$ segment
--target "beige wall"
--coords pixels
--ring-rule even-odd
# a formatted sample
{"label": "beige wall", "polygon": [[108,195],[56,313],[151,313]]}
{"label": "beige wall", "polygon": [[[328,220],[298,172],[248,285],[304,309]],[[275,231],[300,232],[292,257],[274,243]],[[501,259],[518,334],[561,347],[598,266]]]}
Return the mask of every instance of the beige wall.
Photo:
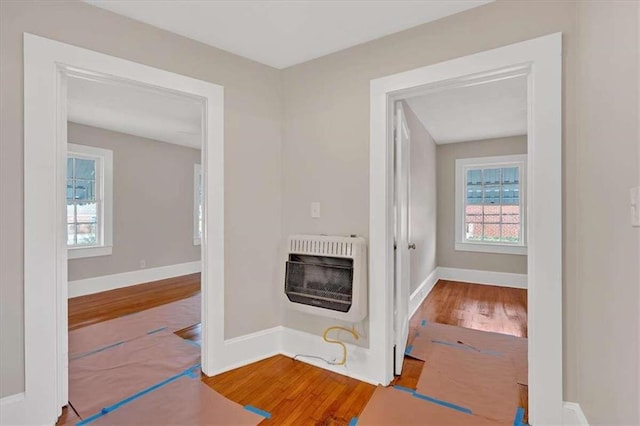
{"label": "beige wall", "polygon": [[[563,32],[563,190],[564,396],[566,400],[581,402],[593,422],[637,423],[637,385],[638,247],[629,243],[638,239],[638,231],[630,228],[628,218],[628,190],[637,175],[637,132],[630,122],[635,122],[637,105],[630,102],[637,94],[637,2],[498,1],[490,4],[286,69],[283,73],[285,123],[284,130],[283,170],[284,176],[283,233],[355,233],[367,236],[369,199],[369,83],[371,79],[556,32]],[[310,219],[309,203],[315,199],[323,200],[323,218]],[[306,329],[310,324],[301,320],[286,324]],[[593,226],[600,226],[601,230],[592,234]],[[623,352],[617,364],[611,360]],[[609,393],[598,402],[595,396]],[[595,352],[585,356],[584,349]],[[585,206],[593,210],[585,214]]]}
{"label": "beige wall", "polygon": [[0,397],[21,392],[24,386],[23,317],[23,208],[23,76],[22,33],[27,32],[222,85],[225,91],[225,236],[225,301],[226,307],[225,334],[228,338],[279,325],[277,295],[281,290],[276,266],[281,262],[276,254],[281,236],[281,126],[282,120],[281,73],[277,70],[185,38],[80,2],[18,1],[0,1],[0,217],[0,292]]}
{"label": "beige wall", "polygon": [[640,357],[637,338],[640,319],[638,304],[640,285],[640,254],[639,250],[640,228],[631,228],[629,213],[629,188],[638,185],[639,162],[636,152],[640,144],[638,136],[638,87],[640,76],[637,60],[638,50],[638,3],[617,4],[613,7],[602,2],[592,3],[582,2],[578,8],[579,58],[582,70],[577,76],[577,96],[578,114],[576,162],[579,166],[577,172],[578,231],[576,244],[571,247],[577,254],[578,305],[578,364],[580,373],[577,379],[582,407],[591,424],[640,424],[637,408],[640,403],[638,373]]}
{"label": "beige wall", "polygon": [[520,154],[527,154],[527,139],[525,135],[512,137],[438,145],[436,150],[437,154],[437,178],[438,182],[437,195],[438,224],[437,229],[437,266],[445,267],[525,274],[527,273],[527,256],[463,251],[455,251],[455,159]]}
{"label": "beige wall", "polygon": [[113,150],[113,249],[111,255],[69,260],[68,277],[69,281],[138,270],[141,259],[146,261],[146,268],[165,266],[200,260],[200,246],[193,246],[194,198],[194,164],[201,164],[200,150],[78,124],[68,123],[68,142]]}
{"label": "beige wall", "polygon": [[428,277],[436,268],[437,203],[436,196],[437,191],[436,178],[436,144],[432,137],[407,103],[403,102],[405,114],[410,133],[410,180],[411,184],[410,205],[410,232],[411,242],[416,244],[416,249],[410,251],[410,288],[411,292],[415,291]]}

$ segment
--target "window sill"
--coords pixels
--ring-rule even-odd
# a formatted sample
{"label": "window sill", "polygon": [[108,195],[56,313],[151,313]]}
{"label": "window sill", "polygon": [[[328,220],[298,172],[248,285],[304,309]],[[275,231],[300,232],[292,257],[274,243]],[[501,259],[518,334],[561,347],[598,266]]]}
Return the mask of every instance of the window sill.
{"label": "window sill", "polygon": [[488,253],[504,254],[521,255],[527,255],[527,246],[514,246],[494,244],[472,243],[467,243],[455,242],[455,250],[458,251],[481,252]]}
{"label": "window sill", "polygon": [[104,256],[112,254],[112,246],[97,246],[95,247],[72,248],[68,248],[68,259],[76,259],[92,257]]}
{"label": "window sill", "polygon": [[201,245],[201,238],[194,238],[193,240],[193,244],[194,246],[198,246]]}

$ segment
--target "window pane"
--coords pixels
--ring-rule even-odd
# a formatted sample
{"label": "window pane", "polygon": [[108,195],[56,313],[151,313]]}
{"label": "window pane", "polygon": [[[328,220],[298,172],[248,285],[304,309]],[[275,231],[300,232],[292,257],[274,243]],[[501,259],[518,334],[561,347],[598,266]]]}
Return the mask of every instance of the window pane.
{"label": "window pane", "polygon": [[502,223],[520,223],[520,207],[517,205],[513,206],[509,205],[510,206],[502,206]]}
{"label": "window pane", "polygon": [[470,170],[467,170],[467,184],[470,185],[481,185],[482,183],[482,170],[480,169],[474,169]]}
{"label": "window pane", "polygon": [[478,223],[468,223],[465,225],[466,233],[466,240],[473,241],[481,241],[483,237],[483,225]]}
{"label": "window pane", "polygon": [[75,200],[95,200],[95,181],[85,180],[75,180]]}
{"label": "window pane", "polygon": [[77,221],[79,223],[97,223],[97,203],[78,203],[76,207]]}
{"label": "window pane", "polygon": [[74,163],[74,159],[70,157],[68,157],[67,160],[67,178],[73,178],[73,171]]}
{"label": "window pane", "polygon": [[485,224],[484,227],[484,238],[482,238],[486,241],[499,241],[501,237],[500,232],[500,225],[498,224]]}
{"label": "window pane", "polygon": [[485,185],[484,192],[484,205],[490,204],[500,205],[500,185]]}
{"label": "window pane", "polygon": [[79,223],[77,226],[77,245],[93,245],[97,244],[97,224],[89,224]]}
{"label": "window pane", "polygon": [[67,204],[67,223],[70,224],[75,223],[75,205],[72,201],[68,201]]}
{"label": "window pane", "polygon": [[73,200],[74,198],[73,191],[74,187],[73,180],[68,178],[67,183],[66,196],[67,200]]}
{"label": "window pane", "polygon": [[501,180],[501,169],[497,168],[495,169],[484,169],[484,182],[486,185],[495,184],[500,184]]}
{"label": "window pane", "polygon": [[502,224],[502,241],[507,242],[516,243],[520,241],[520,224]]}
{"label": "window pane", "polygon": [[75,225],[73,224],[68,224],[67,227],[67,246],[71,246],[75,245]]}
{"label": "window pane", "polygon": [[503,168],[502,171],[502,182],[506,184],[520,183],[519,182],[519,167],[511,167],[507,168]]}
{"label": "window pane", "polygon": [[95,180],[95,170],[96,160],[91,160],[75,158],[75,178],[78,179]]}
{"label": "window pane", "polygon": [[474,205],[478,205],[482,204],[483,199],[482,198],[482,185],[467,185],[467,204]]}
{"label": "window pane", "polygon": [[519,199],[519,184],[503,184],[502,189],[502,205],[518,205],[520,200]]}

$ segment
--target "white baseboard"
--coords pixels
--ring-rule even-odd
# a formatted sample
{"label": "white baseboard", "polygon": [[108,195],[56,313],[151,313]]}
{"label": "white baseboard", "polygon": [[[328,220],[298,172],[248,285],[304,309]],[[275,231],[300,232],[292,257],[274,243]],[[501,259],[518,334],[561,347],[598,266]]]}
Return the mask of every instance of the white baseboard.
{"label": "white baseboard", "polygon": [[25,399],[25,393],[23,392],[3,397],[0,400],[0,406],[3,407],[7,405],[17,403]]}
{"label": "white baseboard", "polygon": [[208,375],[215,375],[262,360],[280,353],[282,326],[278,326],[225,340],[224,343],[225,349],[220,354],[216,354],[216,362],[212,372],[207,372]]}
{"label": "white baseboard", "polygon": [[437,267],[438,279],[464,282],[491,285],[505,287],[520,288],[527,289],[527,274],[521,274],[498,272],[466,269],[443,267]]}
{"label": "white baseboard", "polygon": [[590,426],[587,419],[578,403],[565,401],[563,404],[563,425]]}
{"label": "white baseboard", "polygon": [[[342,359],[342,348],[338,345],[325,342],[321,336],[290,328],[282,327],[282,333],[280,353],[291,358],[301,354],[312,355],[332,361]],[[331,365],[317,358],[300,356],[296,359],[302,362],[365,382],[376,385],[380,383],[373,378],[377,371],[371,358],[370,349],[346,343],[347,350],[347,364],[342,366]]]}
{"label": "white baseboard", "polygon": [[438,274],[438,268],[435,268],[431,273],[410,296],[409,307],[409,318],[413,317],[413,316],[422,303],[426,298],[433,288],[439,279]]}
{"label": "white baseboard", "polygon": [[201,261],[185,263],[145,269],[79,280],[68,282],[68,297],[70,298],[116,289],[159,280],[200,272],[201,270]]}

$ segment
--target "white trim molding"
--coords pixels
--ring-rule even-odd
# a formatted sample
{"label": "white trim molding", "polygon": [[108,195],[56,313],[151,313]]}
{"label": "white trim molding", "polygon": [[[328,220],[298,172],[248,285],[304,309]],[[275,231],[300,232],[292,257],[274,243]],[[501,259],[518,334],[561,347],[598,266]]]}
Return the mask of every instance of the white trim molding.
{"label": "white trim molding", "polygon": [[528,182],[527,191],[528,213],[527,229],[529,361],[529,398],[530,420],[532,424],[561,424],[563,411],[562,289],[562,191],[557,182],[562,181],[562,33],[556,33],[372,80],[370,84],[370,122],[369,225],[370,329],[377,331],[370,336],[370,356],[375,359],[380,383],[388,384],[393,378],[394,309],[394,269],[393,265],[394,239],[393,106],[395,101],[447,88],[472,86],[503,78],[527,76],[528,141],[527,158]]}
{"label": "white trim molding", "polygon": [[72,281],[69,281],[68,297],[71,298],[140,284],[201,272],[201,261],[191,262],[164,266],[95,277]]}
{"label": "white trim molding", "polygon": [[431,273],[410,296],[409,307],[409,318],[413,317],[416,312],[433,288],[439,279],[437,266]]}
{"label": "white trim molding", "polygon": [[469,283],[490,285],[504,287],[518,288],[527,289],[527,274],[523,274],[476,270],[445,267],[437,267],[437,278],[439,279],[462,282]]}
{"label": "white trim molding", "polygon": [[573,402],[569,402],[565,401],[563,404],[563,425],[572,426],[589,426],[589,423],[586,417],[581,408],[580,404]]}

